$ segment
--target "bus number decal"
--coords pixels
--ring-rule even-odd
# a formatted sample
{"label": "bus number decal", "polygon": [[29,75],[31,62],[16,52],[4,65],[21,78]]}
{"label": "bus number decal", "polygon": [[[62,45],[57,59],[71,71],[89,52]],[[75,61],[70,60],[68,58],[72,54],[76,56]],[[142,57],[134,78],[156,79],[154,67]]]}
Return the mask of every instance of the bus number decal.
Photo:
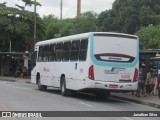
{"label": "bus number decal", "polygon": [[43,70],[45,72],[49,72],[50,71],[49,68],[44,67]]}
{"label": "bus number decal", "polygon": [[80,73],[83,73],[83,69],[80,69]]}
{"label": "bus number decal", "polygon": [[130,73],[124,73],[122,74],[121,75],[121,79],[130,79]]}

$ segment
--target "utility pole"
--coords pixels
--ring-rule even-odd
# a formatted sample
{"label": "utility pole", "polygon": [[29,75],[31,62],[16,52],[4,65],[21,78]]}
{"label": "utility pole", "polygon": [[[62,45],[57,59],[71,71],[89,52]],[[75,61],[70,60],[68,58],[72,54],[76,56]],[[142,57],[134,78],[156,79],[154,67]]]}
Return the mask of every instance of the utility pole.
{"label": "utility pole", "polygon": [[[34,4],[34,47],[36,43],[36,4]],[[33,1],[36,3],[36,0]]]}
{"label": "utility pole", "polygon": [[60,3],[60,18],[62,21],[62,17],[63,7],[63,1],[61,0]]}
{"label": "utility pole", "polygon": [[81,0],[77,0],[77,16],[80,16],[81,12]]}

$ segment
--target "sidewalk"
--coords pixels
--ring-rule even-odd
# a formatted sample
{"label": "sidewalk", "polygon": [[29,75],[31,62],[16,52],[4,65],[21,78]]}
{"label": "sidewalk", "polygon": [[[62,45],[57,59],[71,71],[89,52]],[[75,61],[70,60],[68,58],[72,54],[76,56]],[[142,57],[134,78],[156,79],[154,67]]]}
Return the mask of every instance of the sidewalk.
{"label": "sidewalk", "polygon": [[[111,97],[120,99],[133,102],[140,104],[142,104],[158,108],[160,109],[160,100],[158,96],[153,96],[153,95],[145,97],[144,98],[142,94],[140,98],[139,98],[133,95],[131,94],[133,93],[118,93],[112,92],[111,95]],[[26,78],[20,78],[10,77],[6,77],[0,76],[0,80],[7,81],[16,82],[27,83],[31,83],[31,80]]]}
{"label": "sidewalk", "polygon": [[137,97],[130,92],[131,93],[111,93],[112,97],[125,100],[128,101],[134,102],[140,104],[147,105],[153,107],[159,108],[160,110],[160,100],[158,96],[151,95],[146,97],[145,98],[143,94],[142,93],[141,97]]}
{"label": "sidewalk", "polygon": [[0,76],[0,80],[3,81],[17,82],[26,83],[31,83],[31,79],[27,78],[22,78],[16,77],[18,78],[12,77],[10,77]]}

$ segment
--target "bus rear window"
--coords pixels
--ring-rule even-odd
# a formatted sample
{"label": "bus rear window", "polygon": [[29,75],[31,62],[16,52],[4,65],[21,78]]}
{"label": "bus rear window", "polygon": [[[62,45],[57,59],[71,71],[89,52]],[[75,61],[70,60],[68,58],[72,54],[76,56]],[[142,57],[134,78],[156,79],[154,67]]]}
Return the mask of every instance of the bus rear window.
{"label": "bus rear window", "polygon": [[95,57],[98,61],[115,62],[133,62],[137,54],[138,47],[137,45],[137,41],[136,37],[124,36],[118,36],[112,35],[114,36],[108,35],[110,36],[105,35],[105,36],[96,35],[95,37],[94,35],[94,44],[93,49],[94,47],[93,53]]}

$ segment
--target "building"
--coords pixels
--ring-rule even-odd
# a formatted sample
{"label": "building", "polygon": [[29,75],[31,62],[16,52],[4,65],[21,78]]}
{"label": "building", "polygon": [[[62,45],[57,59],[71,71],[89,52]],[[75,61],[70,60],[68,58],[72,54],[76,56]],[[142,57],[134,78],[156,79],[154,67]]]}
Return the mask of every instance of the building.
{"label": "building", "polygon": [[160,66],[160,49],[148,49],[146,50],[140,50],[140,67],[143,63],[145,66],[146,71],[151,70],[159,70]]}
{"label": "building", "polygon": [[28,64],[29,58],[24,54],[26,53],[20,52],[0,52],[0,76],[10,76],[15,75],[15,73],[19,64],[22,64],[22,66],[26,66],[28,69]]}

